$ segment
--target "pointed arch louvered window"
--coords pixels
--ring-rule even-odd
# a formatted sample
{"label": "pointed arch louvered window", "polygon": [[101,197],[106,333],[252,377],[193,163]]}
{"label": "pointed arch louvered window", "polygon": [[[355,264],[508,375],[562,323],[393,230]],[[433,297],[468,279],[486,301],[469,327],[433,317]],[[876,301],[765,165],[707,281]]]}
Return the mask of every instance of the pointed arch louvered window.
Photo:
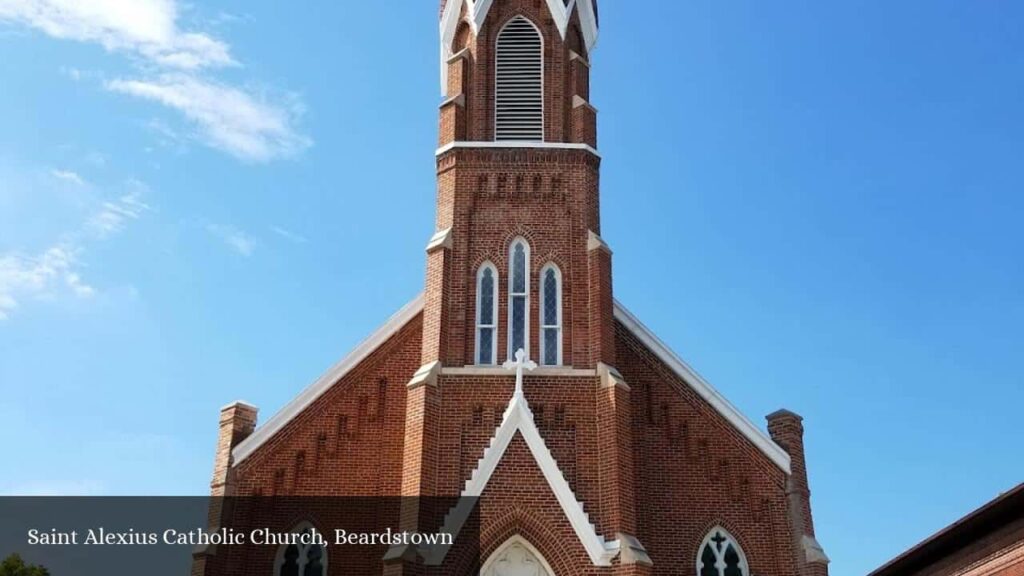
{"label": "pointed arch louvered window", "polygon": [[518,16],[508,22],[498,35],[496,49],[495,139],[501,141],[544,141],[543,119],[543,42],[539,30],[526,18]]}

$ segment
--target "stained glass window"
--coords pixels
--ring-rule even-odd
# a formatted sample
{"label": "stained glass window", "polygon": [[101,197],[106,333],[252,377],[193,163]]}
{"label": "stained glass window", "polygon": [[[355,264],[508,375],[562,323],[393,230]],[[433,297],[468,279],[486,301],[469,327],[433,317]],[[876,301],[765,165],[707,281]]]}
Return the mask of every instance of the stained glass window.
{"label": "stained glass window", "polygon": [[[327,556],[326,548],[314,543],[308,544],[289,544],[282,547],[275,562],[275,576],[326,576]],[[309,523],[304,523],[291,532],[298,534],[309,535],[313,529]]]}
{"label": "stained glass window", "polygon": [[561,277],[560,272],[554,264],[550,264],[541,271],[541,296],[542,300],[541,319],[541,338],[542,364],[552,366],[561,364],[561,340],[562,336],[561,301]]}
{"label": "stained glass window", "polygon": [[477,306],[476,313],[477,323],[476,336],[477,364],[484,365],[492,365],[496,363],[495,351],[497,347],[495,342],[497,325],[496,321],[497,313],[497,270],[492,264],[486,263],[479,268],[477,284]]}
{"label": "stained glass window", "polygon": [[509,292],[509,348],[508,353],[509,359],[514,358],[515,352],[522,348],[529,358],[530,353],[528,336],[529,294],[529,247],[524,239],[516,239],[512,244],[510,249]]}
{"label": "stained glass window", "polygon": [[715,528],[706,537],[701,545],[696,570],[698,576],[749,576],[749,569],[744,555],[739,545],[731,535],[722,528]]}

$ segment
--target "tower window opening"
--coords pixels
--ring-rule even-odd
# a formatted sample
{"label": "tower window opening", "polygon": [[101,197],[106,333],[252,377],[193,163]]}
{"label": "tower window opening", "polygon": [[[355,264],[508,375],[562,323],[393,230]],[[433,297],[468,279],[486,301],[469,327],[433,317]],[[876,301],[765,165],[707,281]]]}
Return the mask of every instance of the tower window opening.
{"label": "tower window opening", "polygon": [[508,359],[514,359],[516,351],[523,349],[528,359],[530,354],[528,335],[529,325],[529,246],[525,240],[520,238],[513,241],[510,247],[509,266],[509,285],[508,296],[509,300],[508,311],[509,316]]}
{"label": "tower window opening", "polygon": [[526,18],[519,15],[508,22],[498,35],[496,44],[495,141],[544,141],[543,113],[543,42],[539,30]]}
{"label": "tower window opening", "polygon": [[547,366],[557,366],[562,364],[562,285],[560,269],[553,264],[548,264],[540,273],[541,284],[540,289],[541,308],[540,333],[541,363]]}
{"label": "tower window opening", "polygon": [[491,365],[496,364],[497,312],[497,297],[498,275],[497,270],[491,263],[486,263],[480,267],[477,278],[476,321],[476,356],[477,364],[484,365]]}

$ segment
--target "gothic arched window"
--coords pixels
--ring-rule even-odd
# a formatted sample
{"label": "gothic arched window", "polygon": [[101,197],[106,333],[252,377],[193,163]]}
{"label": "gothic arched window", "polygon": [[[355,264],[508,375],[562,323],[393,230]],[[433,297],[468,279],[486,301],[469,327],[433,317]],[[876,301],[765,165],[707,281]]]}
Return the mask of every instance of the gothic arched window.
{"label": "gothic arched window", "polygon": [[516,351],[523,349],[528,359],[530,354],[528,334],[529,334],[529,273],[530,247],[524,238],[517,238],[510,246],[509,256],[508,327],[509,332],[508,343],[508,359],[514,359]]}
{"label": "gothic arched window", "polygon": [[699,549],[697,561],[697,576],[749,576],[748,565],[744,554],[739,544],[727,531],[720,527],[716,527],[706,536]]}
{"label": "gothic arched window", "polygon": [[562,364],[562,285],[561,272],[555,264],[549,264],[540,271],[540,299],[541,303],[540,318],[540,334],[541,364],[548,366],[557,366]]}
{"label": "gothic arched window", "polygon": [[[284,545],[279,549],[275,563],[274,576],[327,576],[327,553],[326,548],[318,544],[312,543],[310,544],[292,544]],[[292,530],[293,534],[309,535],[313,529],[312,525],[304,522]]]}
{"label": "gothic arched window", "polygon": [[492,263],[488,262],[480,267],[477,277],[476,310],[476,363],[482,365],[491,365],[496,364],[497,340],[497,303],[498,271]]}
{"label": "gothic arched window", "polygon": [[543,40],[540,32],[534,24],[524,17],[516,15],[499,32],[496,43],[495,86],[495,141],[544,141],[543,113]]}

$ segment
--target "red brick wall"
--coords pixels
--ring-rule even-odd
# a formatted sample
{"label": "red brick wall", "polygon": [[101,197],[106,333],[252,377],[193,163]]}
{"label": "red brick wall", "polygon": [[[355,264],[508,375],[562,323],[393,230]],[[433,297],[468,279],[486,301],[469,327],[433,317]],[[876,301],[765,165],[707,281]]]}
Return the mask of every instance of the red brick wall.
{"label": "red brick wall", "polygon": [[405,420],[406,384],[419,365],[421,349],[421,316],[417,316],[396,334],[236,467],[237,494],[241,496],[258,494],[319,495],[399,495]]}
{"label": "red brick wall", "polygon": [[1024,576],[1024,517],[983,538],[978,540],[933,564],[906,576]]}
{"label": "red brick wall", "polygon": [[696,563],[699,545],[711,528],[719,524],[737,538],[747,557],[752,574],[797,575],[787,514],[785,487],[786,475],[624,328],[618,324],[618,368],[631,387],[633,411],[633,431],[636,477],[638,536],[653,560],[655,574],[677,573],[672,566],[693,567]]}
{"label": "red brick wall", "polygon": [[[598,179],[599,159],[585,150],[453,149],[438,158],[438,191],[437,230],[453,228],[453,246],[450,256],[450,276],[445,280],[449,301],[446,354],[440,357],[448,367],[473,364],[476,298],[475,284],[479,265],[488,260],[495,264],[499,273],[499,310],[498,359],[503,362],[507,346],[508,249],[513,238],[521,235],[529,241],[531,252],[530,344],[532,358],[539,358],[539,271],[547,262],[559,265],[563,279],[563,364],[579,367],[594,367],[597,356],[589,349],[590,321],[590,267],[587,251],[587,234],[590,229],[599,232]],[[431,279],[442,272],[439,266],[428,270]],[[427,286],[440,286],[431,280]]]}

